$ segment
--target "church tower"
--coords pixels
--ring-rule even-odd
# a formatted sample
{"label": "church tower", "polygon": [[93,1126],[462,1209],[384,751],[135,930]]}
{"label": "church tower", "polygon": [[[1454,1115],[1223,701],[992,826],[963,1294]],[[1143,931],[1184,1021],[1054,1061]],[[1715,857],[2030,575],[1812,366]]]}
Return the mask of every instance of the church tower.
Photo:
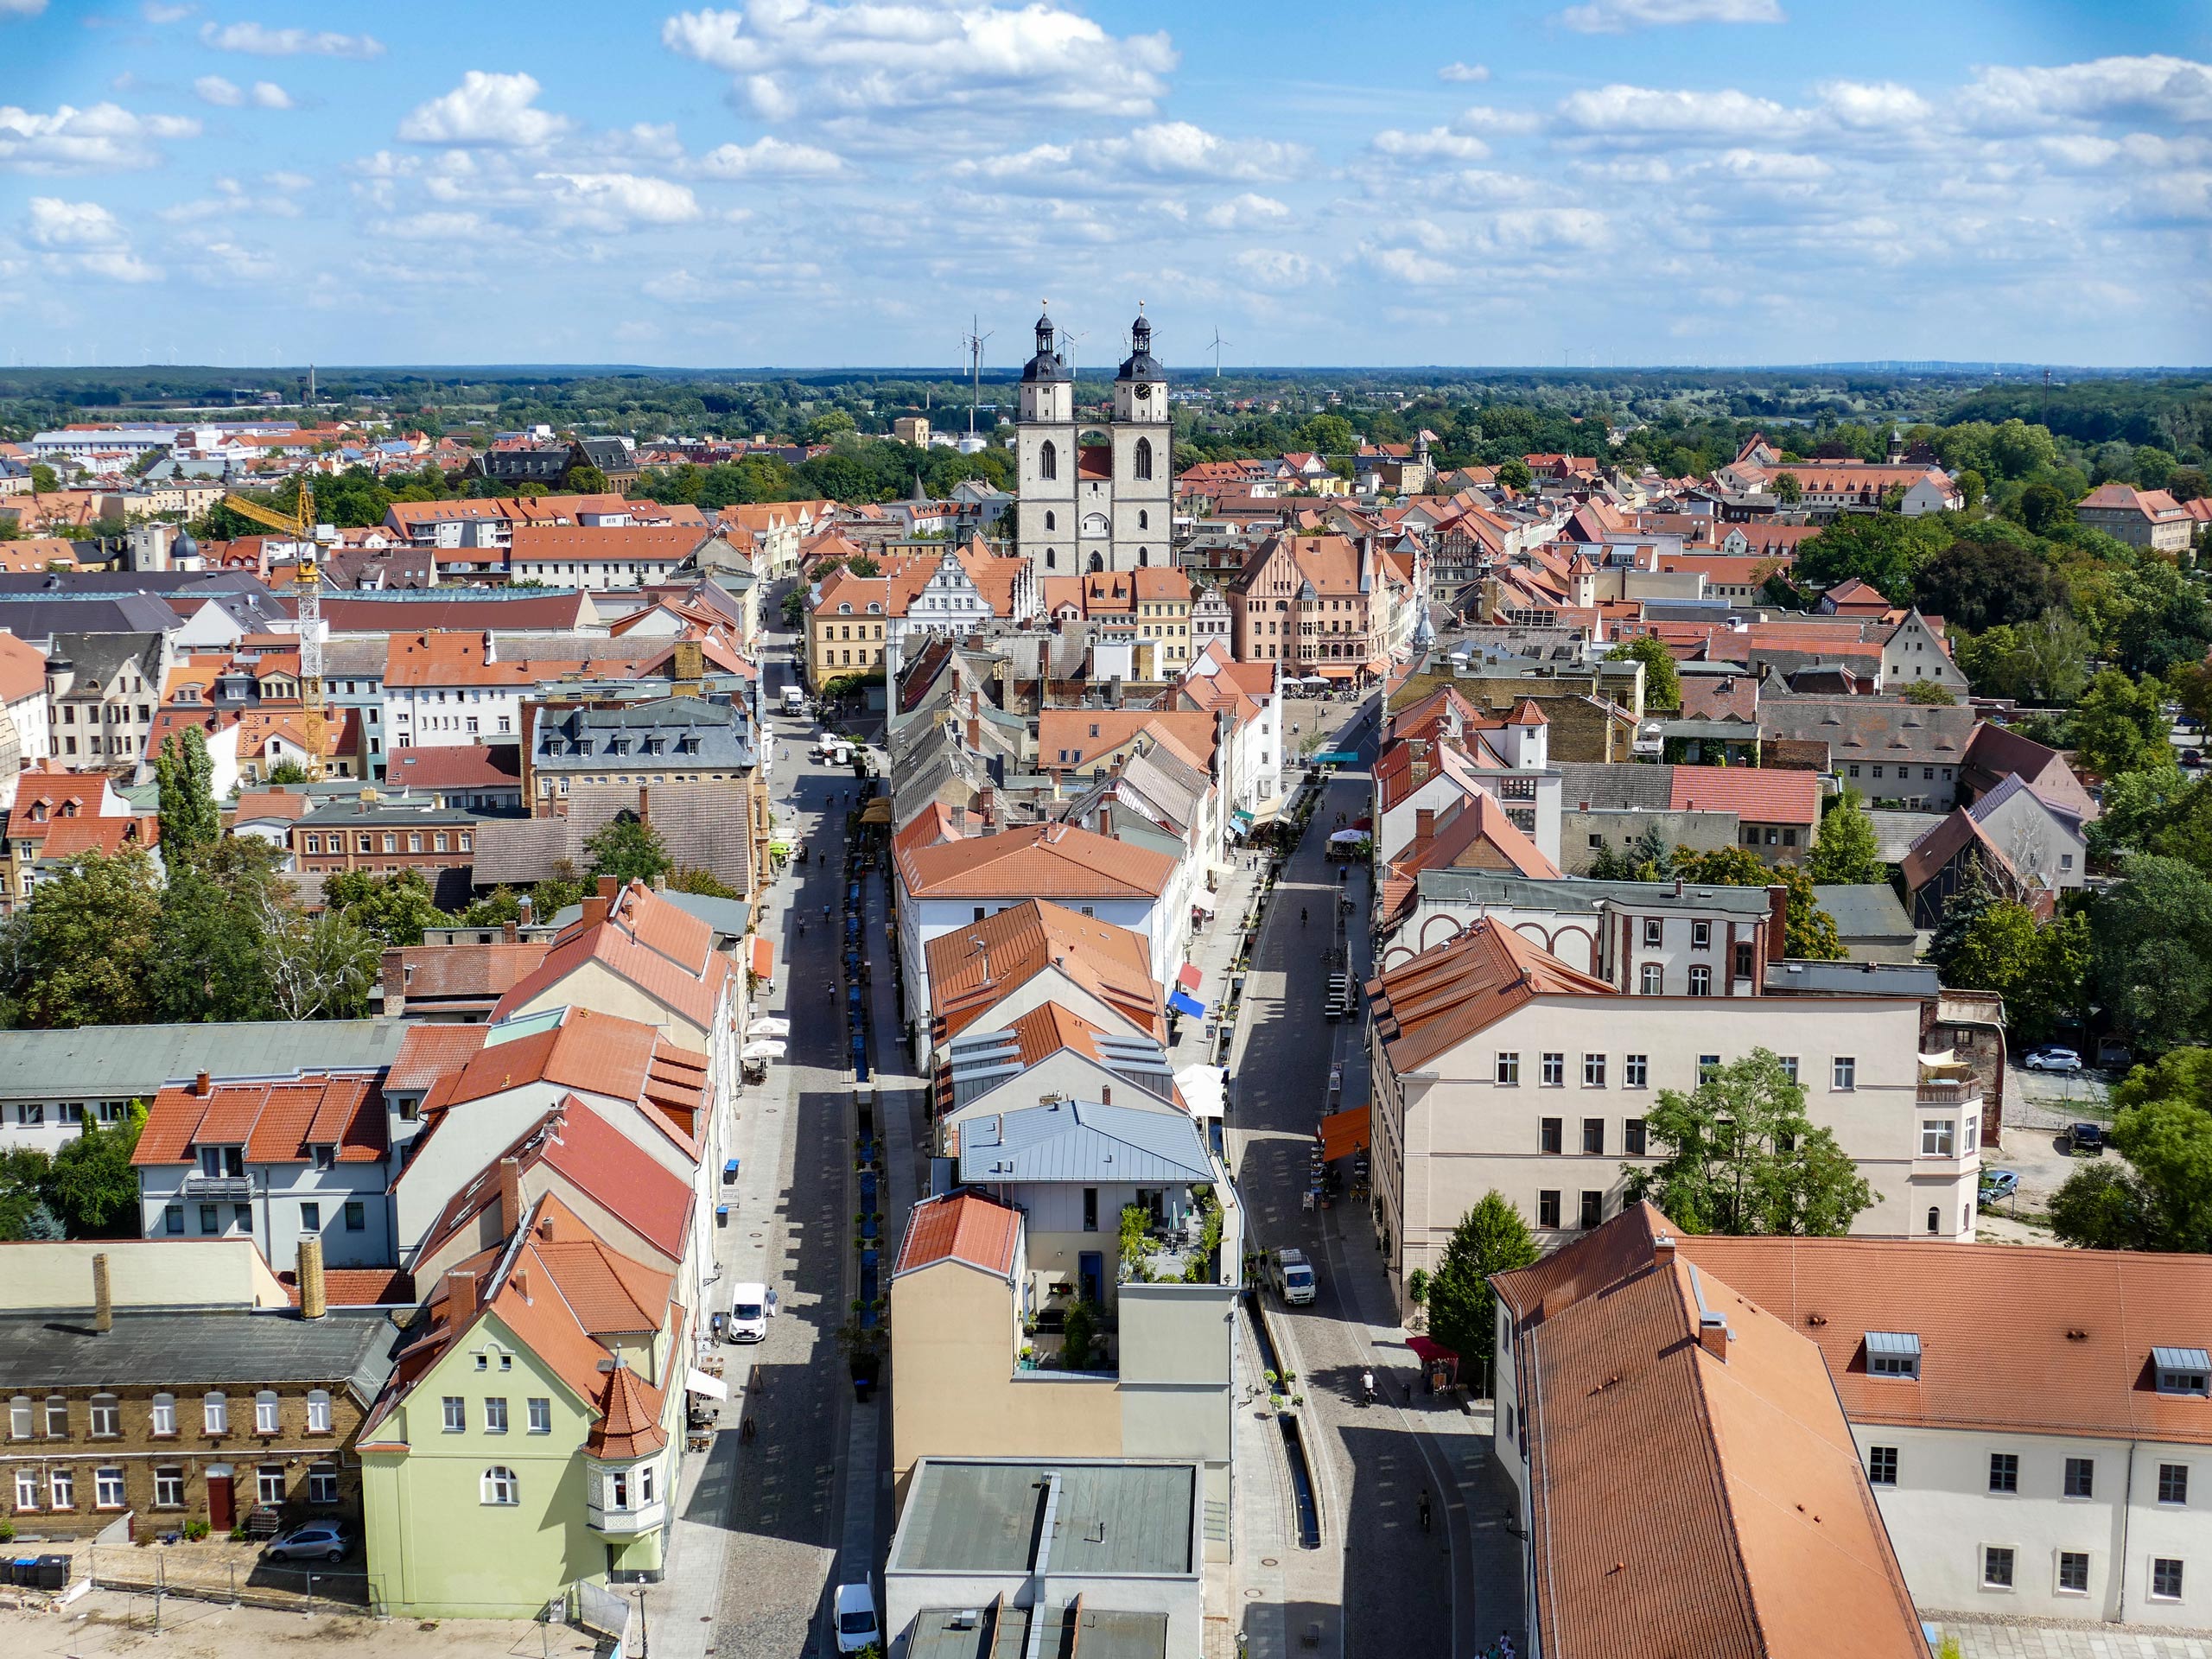
{"label": "church tower", "polygon": [[1017,537],[1019,550],[1039,575],[1078,574],[1084,567],[1077,555],[1077,429],[1074,422],[1072,374],[1064,355],[1056,348],[1056,330],[1047,311],[1035,323],[1035,353],[1023,369],[1019,395],[1017,431],[1018,469]]}
{"label": "church tower", "polygon": [[1115,385],[1112,427],[1112,543],[1109,563],[1115,571],[1172,563],[1172,435],[1165,370],[1152,354],[1152,328],[1141,308],[1131,329],[1132,354],[1122,364]]}

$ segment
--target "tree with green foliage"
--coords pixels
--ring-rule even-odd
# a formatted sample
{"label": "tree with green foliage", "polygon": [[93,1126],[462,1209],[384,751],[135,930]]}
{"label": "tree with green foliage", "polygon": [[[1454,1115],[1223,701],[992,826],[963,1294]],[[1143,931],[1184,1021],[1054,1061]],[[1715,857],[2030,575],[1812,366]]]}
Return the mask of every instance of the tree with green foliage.
{"label": "tree with green foliage", "polygon": [[2203,466],[2178,466],[2169,474],[2165,487],[2168,494],[2180,504],[2203,498],[2212,487]]}
{"label": "tree with green foliage", "polygon": [[51,1158],[42,1148],[11,1147],[0,1152],[0,1242],[62,1239],[67,1232],[43,1195],[51,1172]]}
{"label": "tree with green foliage", "polygon": [[149,1014],[147,978],[158,930],[161,897],[152,861],[144,852],[133,850],[111,857],[91,851],[66,860],[35,887],[29,905],[8,920],[12,1022],[45,1028],[144,1022]]}
{"label": "tree with green foliage", "polygon": [[2116,1168],[2101,1162],[2073,1175],[2055,1196],[2050,1210],[2054,1230],[2063,1242],[2082,1247],[2196,1253],[2212,1251],[2212,1115],[2193,1099],[2153,1098],[2121,1110],[2108,1134],[2112,1147],[2126,1160],[2127,1168]]}
{"label": "tree with green foliage", "polygon": [[270,901],[290,902],[276,869],[278,850],[256,839],[227,836],[200,861],[172,868],[161,896],[156,941],[146,975],[151,1016],[165,1022],[229,1021],[273,1018],[276,1014],[261,932],[262,918]]}
{"label": "tree with green foliage", "polygon": [[408,869],[378,874],[365,871],[337,871],[326,878],[323,891],[325,906],[339,912],[351,924],[381,940],[385,947],[410,947],[420,944],[425,928],[450,926],[453,918],[436,906],[431,888],[418,870]]}
{"label": "tree with green foliage", "polygon": [[2011,899],[1995,899],[1974,907],[1948,953],[1941,977],[1947,987],[1997,992],[2004,1000],[2008,1029],[2016,1044],[2035,1044],[2050,1038],[2062,1021],[2077,1017],[2084,1008],[2092,952],[2088,917],[2077,913],[2041,921],[2029,906]]}
{"label": "tree with green foliage", "polygon": [[693,866],[674,867],[668,874],[666,887],[671,891],[725,899],[742,899],[743,894],[703,868]]}
{"label": "tree with green foliage", "polygon": [[649,881],[673,868],[673,861],[657,830],[626,809],[585,842],[584,849],[591,860],[594,876],[611,876],[626,885],[633,880]]}
{"label": "tree with green foliage", "polygon": [[2106,781],[2102,793],[2102,810],[2086,830],[2092,861],[2105,865],[2127,853],[2146,853],[2185,861],[2203,873],[2212,875],[2212,782],[2201,774],[2192,776],[2170,762],[2126,772]]}
{"label": "tree with green foliage", "polygon": [[211,849],[222,836],[221,817],[213,793],[213,764],[201,728],[190,726],[168,737],[156,754],[155,768],[158,791],[160,842],[165,865],[172,870]]}
{"label": "tree with green foliage", "polygon": [[2202,1039],[2212,1014],[2212,880],[2191,865],[2172,858],[2133,854],[2121,861],[2120,880],[2097,898],[2090,912],[2095,982],[2104,1007],[2141,1052],[2154,1056]]}
{"label": "tree with green foliage", "polygon": [[1300,448],[1324,456],[1346,454],[1354,448],[1355,434],[1351,423],[1340,415],[1324,413],[1310,417],[1298,430]]}
{"label": "tree with green foliage", "polygon": [[1609,654],[1609,661],[1637,661],[1643,664],[1643,702],[1645,712],[1679,710],[1682,705],[1680,671],[1672,655],[1662,640],[1646,634],[1617,645]]}
{"label": "tree with green foliage", "polygon": [[1890,868],[1880,855],[1878,834],[1858,790],[1848,788],[1828,802],[1806,865],[1812,882],[1821,885],[1849,885],[1887,882]]}
{"label": "tree with green foliage", "polygon": [[1758,1047],[1738,1059],[1709,1071],[1693,1093],[1662,1090],[1645,1119],[1647,1135],[1660,1161],[1652,1166],[1623,1165],[1630,1200],[1649,1200],[1688,1233],[1840,1236],[1873,1200],[1870,1186],[1827,1128],[1814,1123],[1806,1110],[1803,1090],[1773,1052]]}
{"label": "tree with green foliage", "polygon": [[1942,514],[1907,518],[1893,512],[1841,516],[1801,543],[1791,575],[1796,582],[1820,588],[1835,587],[1854,577],[1865,581],[1896,603],[1915,593],[1919,568],[1952,541],[1952,531]]}
{"label": "tree with green foliage", "polygon": [[810,445],[831,443],[839,438],[854,435],[858,431],[853,416],[843,410],[833,409],[817,416],[808,423],[804,435],[804,442]]}
{"label": "tree with green foliage", "polygon": [[1434,1341],[1460,1356],[1463,1381],[1487,1376],[1495,1354],[1496,1296],[1489,1281],[1492,1275],[1533,1265],[1540,1255],[1527,1222],[1511,1203],[1493,1189],[1461,1217],[1426,1287],[1429,1333]]}
{"label": "tree with green foliage", "polygon": [[2126,546],[2095,531],[2075,531],[2071,545],[2088,556],[2070,568],[2075,611],[2088,629],[2096,652],[2131,675],[2162,675],[2178,663],[2202,660],[2212,640],[2212,613],[2201,586],[2159,556]]}
{"label": "tree with green foliage", "polygon": [[1098,1313],[1087,1296],[1078,1296],[1066,1311],[1062,1335],[1061,1369],[1074,1372],[1090,1371],[1096,1359]]}
{"label": "tree with green foliage", "polygon": [[2017,511],[2019,520],[2032,534],[2043,535],[2063,524],[2071,515],[2071,505],[2066,494],[2053,484],[2038,482],[2029,486],[2018,497]]}
{"label": "tree with green foliage", "polygon": [[1961,636],[1954,640],[1954,657],[1974,691],[1984,696],[2006,697],[2027,703],[2070,704],[2078,697],[2089,679],[2088,659],[2092,643],[2087,630],[2071,614],[2053,609],[2033,622],[1995,626],[1978,636]]}
{"label": "tree with green foliage", "polygon": [[1785,956],[1801,960],[1841,960],[1846,955],[1832,918],[1820,906],[1813,890],[1813,878],[1801,864],[1768,866],[1741,847],[1732,845],[1702,852],[1683,845],[1673,849],[1672,872],[1688,882],[1701,886],[1783,887],[1787,893],[1785,920]]}
{"label": "tree with green foliage", "polygon": [[609,493],[611,486],[605,472],[595,465],[582,463],[569,466],[563,474],[561,482],[563,493],[579,494],[602,494]]}
{"label": "tree with green foliage", "polygon": [[1496,467],[1496,479],[1498,483],[1516,491],[1527,489],[1533,481],[1534,474],[1524,461],[1513,456],[1503,461]]}
{"label": "tree with green foliage", "polygon": [[294,1021],[357,1016],[365,1008],[371,990],[378,984],[384,940],[353,922],[334,906],[309,915],[283,894],[271,891],[259,898],[261,938],[264,967],[277,1017]]}
{"label": "tree with green foliage", "polygon": [[2171,765],[2172,758],[2158,684],[2153,681],[2139,681],[2116,668],[2099,672],[2083,696],[2072,721],[2073,747],[2085,764],[2104,778],[2114,778],[2125,772]]}
{"label": "tree with green foliage", "polygon": [[1803,493],[1801,481],[1794,472],[1785,470],[1777,474],[1773,481],[1773,493],[1784,505],[1796,505],[1802,500]]}
{"label": "tree with green foliage", "polygon": [[2058,461],[2057,446],[2049,429],[2015,418],[2004,421],[1988,435],[1988,454],[1996,470],[2005,478],[2024,478],[2038,470],[2054,467]]}
{"label": "tree with green foliage", "polygon": [[60,486],[58,475],[54,468],[46,463],[34,463],[30,469],[31,487],[34,492],[41,494],[55,493]]}
{"label": "tree with green foliage", "polygon": [[1955,540],[1919,565],[1911,591],[1912,601],[1924,613],[1942,617],[1951,627],[1975,633],[1999,625],[2025,622],[2066,606],[2069,595],[2066,583],[2040,544],[2020,538],[2020,532],[2007,524],[2001,534]]}
{"label": "tree with green foliage", "polygon": [[1903,700],[1910,703],[1923,706],[1955,706],[1958,700],[1955,693],[1942,682],[1934,680],[1916,680],[1908,683],[1902,693]]}
{"label": "tree with green foliage", "polygon": [[42,1190],[46,1199],[72,1237],[139,1236],[139,1185],[131,1158],[148,1114],[143,1101],[132,1101],[126,1117],[110,1126],[86,1121],[79,1136],[63,1144],[53,1155],[51,1171]]}
{"label": "tree with green foliage", "polygon": [[277,762],[269,769],[264,780],[266,785],[272,787],[289,786],[307,784],[311,781],[308,772],[299,762],[288,759]]}
{"label": "tree with green foliage", "polygon": [[2110,1103],[2117,1111],[2164,1099],[2181,1100],[2207,1112],[2212,1112],[2212,1047],[2195,1045],[2177,1048],[2150,1061],[2137,1064],[2111,1091]]}

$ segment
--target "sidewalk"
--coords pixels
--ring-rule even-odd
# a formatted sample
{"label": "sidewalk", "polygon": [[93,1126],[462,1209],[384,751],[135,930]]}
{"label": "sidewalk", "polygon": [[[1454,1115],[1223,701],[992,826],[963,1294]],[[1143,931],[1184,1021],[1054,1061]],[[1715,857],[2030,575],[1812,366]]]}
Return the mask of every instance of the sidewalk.
{"label": "sidewalk", "polygon": [[1201,983],[1196,995],[1209,1009],[1209,1020],[1181,1019],[1169,1056],[1171,1065],[1177,1071],[1192,1064],[1213,1064],[1217,1039],[1210,1042],[1207,1033],[1215,1024],[1230,992],[1233,963],[1242,945],[1242,924],[1266,865],[1265,855],[1239,851],[1229,855],[1228,871],[1217,892],[1211,895],[1217,909],[1202,931],[1192,932],[1186,959],[1201,972]]}

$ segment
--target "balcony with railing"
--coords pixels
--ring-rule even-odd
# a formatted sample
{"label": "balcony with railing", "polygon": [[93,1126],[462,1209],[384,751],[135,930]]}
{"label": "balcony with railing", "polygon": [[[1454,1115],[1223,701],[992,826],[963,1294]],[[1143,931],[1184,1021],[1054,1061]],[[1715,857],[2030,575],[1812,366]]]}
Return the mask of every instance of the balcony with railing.
{"label": "balcony with railing", "polygon": [[213,1175],[195,1173],[184,1177],[180,1196],[185,1199],[249,1201],[255,1196],[255,1178],[247,1174],[229,1174]]}

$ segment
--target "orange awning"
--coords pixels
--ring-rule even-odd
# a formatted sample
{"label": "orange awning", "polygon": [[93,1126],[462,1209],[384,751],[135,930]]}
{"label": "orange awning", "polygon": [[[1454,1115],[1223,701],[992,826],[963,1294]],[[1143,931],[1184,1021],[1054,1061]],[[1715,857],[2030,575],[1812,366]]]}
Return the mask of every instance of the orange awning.
{"label": "orange awning", "polygon": [[1370,1144],[1370,1108],[1362,1107],[1325,1116],[1321,1122],[1319,1134],[1325,1161],[1334,1161],[1367,1149]]}
{"label": "orange awning", "polygon": [[1322,677],[1335,678],[1354,678],[1358,671],[1353,666],[1338,664],[1321,664],[1317,665],[1312,665],[1313,673]]}
{"label": "orange awning", "polygon": [[756,933],[751,939],[750,971],[758,978],[768,980],[772,978],[775,952],[772,940]]}

